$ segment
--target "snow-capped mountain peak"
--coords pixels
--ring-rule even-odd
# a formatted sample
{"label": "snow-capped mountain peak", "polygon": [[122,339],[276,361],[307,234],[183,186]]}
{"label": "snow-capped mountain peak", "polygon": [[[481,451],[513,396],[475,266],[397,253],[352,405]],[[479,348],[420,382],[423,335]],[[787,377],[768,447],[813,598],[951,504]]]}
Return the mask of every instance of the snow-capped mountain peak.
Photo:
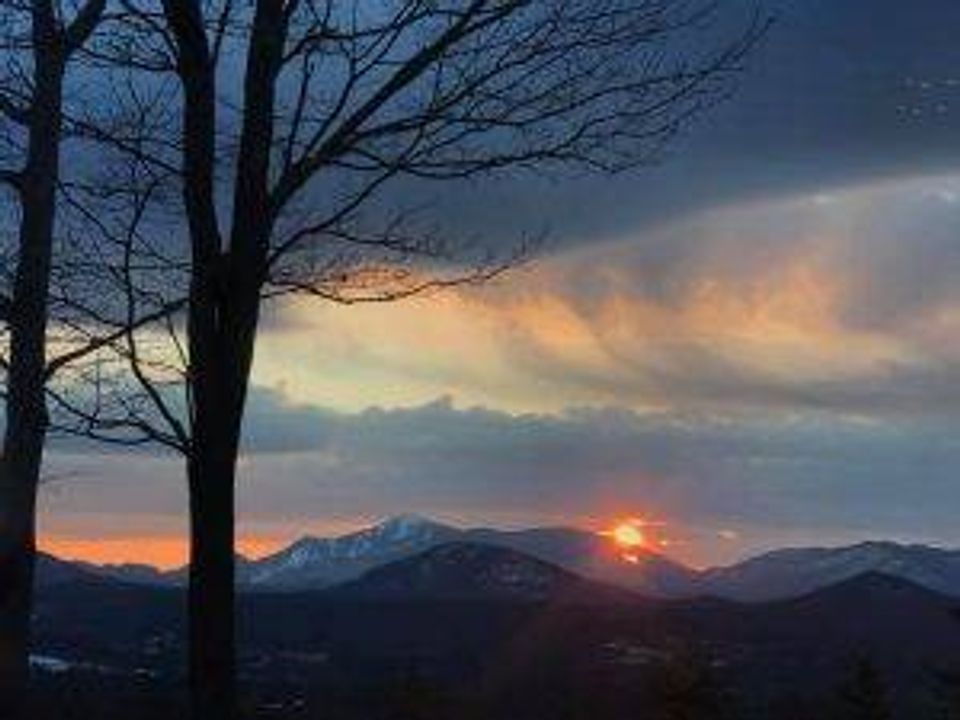
{"label": "snow-capped mountain peak", "polygon": [[[270,556],[255,560],[237,559],[237,582],[249,588],[292,591],[322,589],[359,578],[370,570],[431,551],[435,547],[455,543],[498,547],[509,549],[593,580],[628,588],[642,594],[659,597],[685,597],[709,595],[738,600],[759,601],[795,597],[868,573],[892,575],[944,594],[960,596],[960,551],[891,541],[869,541],[847,546],[778,549],[728,566],[696,571],[655,553],[645,553],[634,562],[626,564],[608,538],[582,529],[557,527],[508,530],[452,527],[417,514],[402,514],[338,537],[304,537]],[[47,558],[40,563],[40,582],[55,583],[74,580],[77,576],[114,578],[133,583],[180,585],[186,581],[186,569],[167,572],[136,566],[96,566]],[[452,550],[429,556],[436,560],[453,556],[468,564],[473,551]],[[509,573],[499,579],[508,585]]]}
{"label": "snow-capped mountain peak", "polygon": [[294,587],[325,585],[353,577],[372,567],[428,548],[449,538],[456,533],[454,529],[417,515],[407,514],[389,518],[375,525],[342,536],[330,538],[304,537],[283,550],[256,563],[243,580],[249,584]]}
{"label": "snow-capped mountain peak", "polygon": [[384,540],[392,542],[405,542],[433,538],[450,530],[448,526],[443,525],[423,516],[415,514],[401,514],[387,519],[361,533],[365,532]]}

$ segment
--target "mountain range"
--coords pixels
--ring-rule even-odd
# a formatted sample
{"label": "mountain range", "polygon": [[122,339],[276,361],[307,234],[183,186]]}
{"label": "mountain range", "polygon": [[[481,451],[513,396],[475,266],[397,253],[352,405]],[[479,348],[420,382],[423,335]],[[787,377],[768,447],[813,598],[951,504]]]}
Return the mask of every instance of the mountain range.
{"label": "mountain range", "polygon": [[[559,527],[507,530],[484,528],[459,528],[416,515],[401,515],[352,533],[336,537],[304,537],[276,553],[257,560],[237,557],[238,583],[246,590],[293,592],[323,589],[357,580],[365,573],[443,546],[485,546],[509,549],[587,579],[657,598],[682,598],[708,595],[741,601],[756,602],[797,597],[870,572],[906,579],[919,586],[948,595],[960,596],[960,552],[922,545],[875,541],[834,548],[792,548],[773,551],[729,566],[696,570],[649,550],[631,554],[629,562],[608,537],[580,529]],[[79,575],[96,576],[149,585],[180,585],[186,577],[185,569],[164,572],[145,565],[97,565],[64,561],[43,555],[38,573],[39,584],[53,584],[75,579]]]}
{"label": "mountain range", "polygon": [[[318,688],[317,702],[326,707],[331,693],[376,699],[370,688],[417,669],[437,685],[495,705],[477,717],[552,718],[551,707],[579,701],[577,693],[610,699],[611,707],[638,706],[649,700],[633,696],[689,648],[704,655],[731,689],[764,707],[785,697],[828,698],[856,657],[870,657],[889,682],[897,718],[919,718],[932,674],[960,666],[959,600],[903,578],[870,571],[786,600],[747,603],[717,598],[657,599],[581,576],[561,566],[508,547],[453,540],[366,570],[361,576],[321,590],[241,593],[237,622],[242,641],[241,675],[263,695],[307,701],[303,688]],[[39,589],[34,617],[36,665],[48,674],[70,674],[71,682],[102,682],[93,677],[124,678],[132,672],[161,683],[181,677],[185,623],[183,593],[177,587],[118,581],[99,572],[45,559],[46,584]],[[597,720],[624,717],[616,713],[599,714]],[[517,701],[529,705],[524,713],[516,709]]]}

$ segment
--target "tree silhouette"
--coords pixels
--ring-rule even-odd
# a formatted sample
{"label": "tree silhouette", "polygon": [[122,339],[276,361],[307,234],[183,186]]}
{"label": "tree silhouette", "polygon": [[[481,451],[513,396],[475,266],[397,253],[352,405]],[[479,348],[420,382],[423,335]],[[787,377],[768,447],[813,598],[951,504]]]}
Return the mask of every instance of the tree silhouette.
{"label": "tree silhouette", "polygon": [[[3,197],[4,209],[19,219],[15,236],[5,240],[2,261],[3,294],[0,298],[0,318],[4,322],[7,350],[2,360],[5,390],[5,423],[0,471],[0,716],[11,717],[20,711],[28,673],[27,656],[36,539],[35,508],[48,423],[46,388],[57,368],[69,362],[68,356],[49,357],[65,351],[62,342],[51,349],[48,340],[58,188],[62,181],[60,165],[68,99],[65,85],[68,69],[99,23],[105,8],[105,0],[61,4],[52,0],[4,3],[0,11],[0,44],[5,60],[0,76],[0,180],[11,194]],[[93,349],[85,340],[68,352],[78,357]]]}
{"label": "tree silhouette", "polygon": [[[129,97],[112,132],[90,131],[113,156],[126,159],[138,190],[130,207],[123,268],[130,317],[163,316],[161,328],[136,325],[111,347],[127,370],[106,380],[97,366],[95,409],[87,412],[69,397],[58,397],[59,409],[73,411],[76,431],[119,443],[159,442],[184,454],[190,501],[189,662],[194,714],[203,720],[232,717],[234,701],[234,492],[242,422],[262,302],[300,294],[338,303],[387,302],[451,286],[488,281],[514,265],[528,252],[523,240],[505,250],[452,239],[434,230],[385,191],[424,182],[462,180],[501,173],[571,167],[614,173],[649,163],[690,119],[729,92],[729,80],[763,28],[760,20],[714,22],[723,3],[695,0],[397,0],[367,4],[335,0],[209,0],[124,0],[110,17],[107,38],[88,53]],[[185,316],[175,320],[164,310],[186,296]]]}

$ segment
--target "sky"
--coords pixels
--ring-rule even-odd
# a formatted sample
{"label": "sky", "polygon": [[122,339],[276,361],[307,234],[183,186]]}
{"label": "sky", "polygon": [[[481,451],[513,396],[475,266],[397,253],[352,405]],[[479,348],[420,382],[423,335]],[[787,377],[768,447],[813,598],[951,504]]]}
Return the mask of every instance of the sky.
{"label": "sky", "polygon": [[[258,348],[240,474],[241,551],[259,555],[303,535],[345,532],[393,513],[414,511],[458,524],[512,527],[558,523],[602,530],[620,518],[638,516],[661,522],[669,554],[697,566],[722,563],[782,545],[836,544],[877,537],[960,546],[954,510],[960,503],[960,117],[960,7],[952,0],[768,0],[777,21],[743,73],[735,96],[693,126],[656,166],[612,178],[511,178],[479,186],[445,188],[435,204],[441,220],[505,248],[529,228],[549,228],[548,242],[534,261],[484,287],[445,292],[393,305],[336,307],[302,299],[269,309]],[[65,556],[174,565],[184,560],[185,495],[178,458],[54,445],[48,456],[40,517],[44,547]]]}

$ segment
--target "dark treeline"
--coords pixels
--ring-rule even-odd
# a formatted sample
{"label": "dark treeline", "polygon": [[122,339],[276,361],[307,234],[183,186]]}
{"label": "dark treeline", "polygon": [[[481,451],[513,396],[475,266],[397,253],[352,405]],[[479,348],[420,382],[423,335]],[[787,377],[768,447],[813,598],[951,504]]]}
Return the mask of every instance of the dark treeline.
{"label": "dark treeline", "polygon": [[[914,720],[953,720],[960,716],[956,675],[932,670],[924,685],[909,694],[909,703],[895,697],[884,674],[865,656],[854,656],[839,673],[832,689],[819,692],[804,691],[802,679],[794,687],[759,693],[702,651],[681,646],[667,659],[642,669],[562,668],[545,663],[507,682],[469,681],[449,682],[432,671],[408,664],[362,680],[301,679],[297,682],[250,679],[239,694],[240,717],[244,720]],[[147,677],[133,678],[68,672],[39,677],[30,707],[31,716],[41,720],[171,720],[189,716],[185,687],[162,684]]]}

